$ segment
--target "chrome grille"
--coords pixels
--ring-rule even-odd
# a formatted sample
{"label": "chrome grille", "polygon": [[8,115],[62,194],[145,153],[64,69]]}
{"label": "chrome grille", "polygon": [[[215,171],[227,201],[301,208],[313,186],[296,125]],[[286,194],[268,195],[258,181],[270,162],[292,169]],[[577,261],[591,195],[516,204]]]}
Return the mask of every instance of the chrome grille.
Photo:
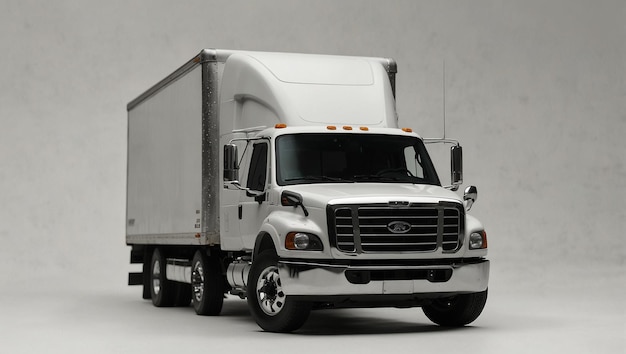
{"label": "chrome grille", "polygon": [[386,204],[368,205],[350,205],[334,206],[329,209],[330,228],[334,235],[334,245],[341,251],[353,253],[384,252],[433,252],[440,248],[445,252],[455,252],[460,246],[460,242],[464,233],[464,210],[461,204],[453,203],[440,203],[438,204],[413,204],[403,207],[391,206]]}

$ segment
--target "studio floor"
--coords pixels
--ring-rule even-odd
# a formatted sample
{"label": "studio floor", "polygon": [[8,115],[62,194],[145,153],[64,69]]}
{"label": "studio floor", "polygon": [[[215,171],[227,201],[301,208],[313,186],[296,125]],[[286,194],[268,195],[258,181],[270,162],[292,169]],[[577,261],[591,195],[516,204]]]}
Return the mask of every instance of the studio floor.
{"label": "studio floor", "polygon": [[185,352],[274,353],[373,353],[415,350],[422,352],[507,353],[624,353],[626,346],[626,321],[623,298],[626,284],[622,270],[606,267],[588,268],[584,271],[558,267],[545,274],[539,269],[527,269],[522,273],[511,267],[492,272],[488,303],[481,317],[469,326],[456,329],[447,329],[432,325],[419,309],[350,309],[314,311],[306,324],[293,334],[275,334],[261,331],[249,314],[245,301],[232,297],[226,299],[221,317],[196,316],[193,308],[154,308],[150,301],[140,299],[140,287],[128,287],[105,276],[100,282],[70,277],[36,277],[2,288],[0,295],[0,332],[3,338],[0,348],[7,353],[145,353]]}

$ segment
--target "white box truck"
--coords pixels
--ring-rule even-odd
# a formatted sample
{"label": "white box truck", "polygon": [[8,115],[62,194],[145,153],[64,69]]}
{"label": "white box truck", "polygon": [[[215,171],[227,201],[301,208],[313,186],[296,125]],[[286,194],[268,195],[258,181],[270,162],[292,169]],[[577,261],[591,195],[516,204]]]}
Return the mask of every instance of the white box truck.
{"label": "white box truck", "polygon": [[[463,326],[478,318],[486,302],[489,271],[486,234],[481,223],[466,213],[476,198],[476,188],[470,185],[461,198],[454,192],[462,182],[461,148],[456,140],[425,140],[410,128],[399,128],[395,104],[396,64],[393,59],[206,49],[128,104],[128,142],[126,243],[131,247],[131,263],[142,264],[142,271],[129,273],[129,285],[143,285],[143,296],[158,307],[192,305],[199,315],[219,315],[227,293],[246,299],[252,315],[262,330],[285,333],[302,327],[312,309],[354,307],[421,307],[430,320],[444,326]],[[451,184],[443,186],[424,145],[435,142],[451,144]]]}

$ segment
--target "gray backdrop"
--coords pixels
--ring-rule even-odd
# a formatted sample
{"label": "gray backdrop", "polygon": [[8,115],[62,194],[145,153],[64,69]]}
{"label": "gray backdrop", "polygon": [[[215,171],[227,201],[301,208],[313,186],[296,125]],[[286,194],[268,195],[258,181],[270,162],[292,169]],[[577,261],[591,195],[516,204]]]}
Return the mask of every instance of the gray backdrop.
{"label": "gray backdrop", "polygon": [[[67,282],[79,287],[125,288],[129,249],[124,244],[126,149],[126,103],[206,47],[237,49],[393,57],[398,61],[397,104],[401,125],[411,127],[427,138],[442,135],[443,61],[445,66],[447,136],[460,140],[464,147],[465,183],[478,186],[479,198],[472,211],[487,227],[492,265],[492,298],[527,291],[529,295],[548,295],[536,289],[556,284],[585,283],[590,279],[608,279],[602,292],[610,300],[624,297],[612,291],[625,283],[626,169],[626,5],[622,0],[582,1],[328,1],[53,1],[1,0],[0,5],[0,167],[0,278],[4,295],[40,292],[33,280],[41,279],[49,290]],[[620,326],[624,335],[624,305],[614,304]]]}

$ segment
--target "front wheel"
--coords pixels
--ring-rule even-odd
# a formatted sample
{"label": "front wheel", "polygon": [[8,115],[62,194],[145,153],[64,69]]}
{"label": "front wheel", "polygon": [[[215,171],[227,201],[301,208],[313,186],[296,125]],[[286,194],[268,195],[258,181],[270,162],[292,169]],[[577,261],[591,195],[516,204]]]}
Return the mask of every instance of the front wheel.
{"label": "front wheel", "polygon": [[247,297],[248,305],[255,320],[260,327],[266,331],[273,332],[291,332],[301,327],[306,321],[309,315],[311,308],[310,304],[292,300],[283,291],[281,280],[277,265],[278,258],[272,250],[268,250],[260,253],[255,259],[252,265],[248,281]]}
{"label": "front wheel", "polygon": [[422,307],[424,314],[433,322],[441,326],[454,327],[458,327],[466,325],[474,321],[481,313],[486,303],[487,297],[487,289],[486,291],[475,293],[463,294],[448,298],[436,299],[430,304]]}

